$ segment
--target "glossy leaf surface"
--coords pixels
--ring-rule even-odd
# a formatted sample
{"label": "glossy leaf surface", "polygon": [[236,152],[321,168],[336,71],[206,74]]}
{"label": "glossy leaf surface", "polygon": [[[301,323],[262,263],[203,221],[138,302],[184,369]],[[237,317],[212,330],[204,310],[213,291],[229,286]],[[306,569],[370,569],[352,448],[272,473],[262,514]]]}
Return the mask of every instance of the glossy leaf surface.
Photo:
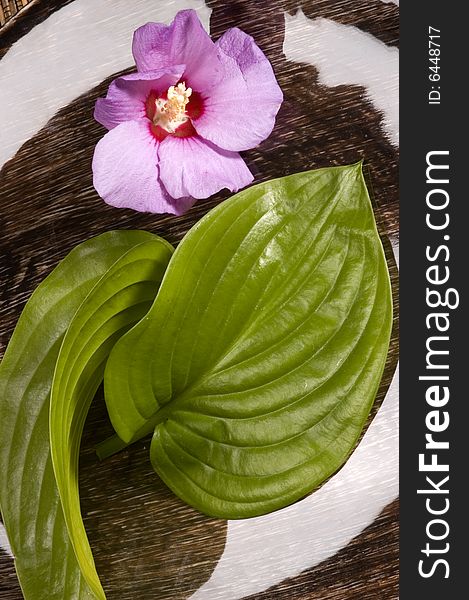
{"label": "glossy leaf surface", "polygon": [[25,598],[37,600],[88,600],[94,596],[82,576],[69,540],[52,467],[49,442],[49,401],[53,375],[61,343],[75,313],[92,288],[109,268],[124,254],[132,248],[155,238],[151,234],[137,231],[108,232],[87,241],[75,248],[37,288],[24,308],[0,366],[0,473],[0,502],[3,519],[15,558],[16,568]]}
{"label": "glossy leaf surface", "polygon": [[129,442],[154,429],[150,456],[156,472],[179,497],[207,514],[225,518],[240,518],[262,514],[285,506],[309,493],[342,465],[356,443],[376,395],[387,354],[392,321],[390,285],[386,263],[360,165],[306,172],[252,187],[220,205],[197,224],[183,240],[172,258],[156,300],[147,316],[115,345],[105,371],[105,396],[112,423],[121,438]]}
{"label": "glossy leaf surface", "polygon": [[105,363],[116,341],[133,325],[142,319],[152,304],[172,253],[172,247],[162,239],[156,238],[133,248],[120,258],[102,277],[83,302],[71,322],[63,341],[57,362],[52,386],[50,406],[50,444],[54,471],[70,538],[83,575],[98,598],[105,598],[94,564],[93,558],[81,516],[78,483],[78,462],[81,437],[88,409],[98,387],[103,379]]}

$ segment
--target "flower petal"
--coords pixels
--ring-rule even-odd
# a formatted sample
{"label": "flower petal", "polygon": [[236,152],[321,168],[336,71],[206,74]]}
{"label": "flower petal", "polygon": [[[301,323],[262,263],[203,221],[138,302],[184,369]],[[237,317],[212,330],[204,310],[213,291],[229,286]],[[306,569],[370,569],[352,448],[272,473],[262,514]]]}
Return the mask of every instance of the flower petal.
{"label": "flower petal", "polygon": [[253,148],[269,136],[275,124],[275,117],[284,98],[269,61],[251,37],[235,27],[227,31],[216,43],[224,70],[224,76],[220,82],[204,94],[204,109],[200,117],[194,120],[193,123],[198,133],[218,146],[228,150],[238,151]]}
{"label": "flower petal", "polygon": [[149,122],[145,120],[125,122],[112,129],[100,140],[95,149],[93,160],[93,183],[98,193],[108,204],[120,208],[129,208],[143,212],[182,214],[193,204],[194,199],[185,197],[175,200],[171,198],[159,179],[157,142],[151,134],[149,128]]}
{"label": "flower petal", "polygon": [[137,67],[139,71],[147,71],[162,68],[176,64],[186,64],[186,69],[182,78],[188,85],[197,91],[202,91],[217,81],[222,71],[216,46],[202,25],[194,10],[182,10],[177,13],[173,22],[169,26],[158,23],[148,23],[135,31],[133,41],[132,50]]}
{"label": "flower petal", "polygon": [[249,184],[253,180],[253,176],[239,154],[220,149],[211,143],[199,137],[180,138],[169,135],[160,145],[158,149],[160,173],[161,180],[170,195],[176,198],[186,196],[191,196],[198,199],[206,198],[223,188],[227,188],[234,193]]}
{"label": "flower petal", "polygon": [[107,129],[111,129],[126,121],[137,120],[145,116],[145,102],[151,91],[164,92],[178,81],[185,69],[185,65],[175,65],[175,66],[143,73],[134,73],[117,78],[110,85],[106,98],[98,98],[95,105],[94,118]]}

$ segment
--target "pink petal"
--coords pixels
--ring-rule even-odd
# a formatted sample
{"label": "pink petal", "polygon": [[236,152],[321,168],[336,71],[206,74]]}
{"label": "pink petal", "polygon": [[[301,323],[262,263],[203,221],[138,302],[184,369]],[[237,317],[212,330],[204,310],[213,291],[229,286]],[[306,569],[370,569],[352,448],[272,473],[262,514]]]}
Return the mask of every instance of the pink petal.
{"label": "pink petal", "polygon": [[161,180],[170,195],[176,198],[187,196],[191,196],[198,199],[206,198],[223,188],[227,188],[234,193],[249,184],[253,180],[253,176],[238,153],[231,152],[218,148],[211,143],[199,137],[191,137],[181,138],[169,135],[160,145],[158,150],[160,173]]}
{"label": "pink petal", "polygon": [[195,199],[186,197],[176,200],[172,199],[159,180],[157,141],[150,133],[149,124],[147,120],[125,122],[112,129],[100,140],[95,149],[92,166],[93,170],[93,183],[99,195],[110,205],[120,208],[129,208],[143,212],[183,214],[193,203]]}
{"label": "pink petal", "polygon": [[194,10],[185,10],[178,12],[170,26],[158,23],[148,23],[135,31],[132,49],[136,64],[139,71],[148,71],[178,64],[186,64],[186,69],[182,77],[186,84],[197,91],[202,91],[216,81],[222,71],[216,47],[210,37],[204,29]]}
{"label": "pink petal", "polygon": [[204,93],[204,109],[200,117],[192,121],[199,135],[228,150],[238,151],[253,148],[269,136],[275,124],[275,118],[283,99],[283,94],[277,82],[270,63],[251,37],[235,27],[227,31],[216,43],[220,58],[224,67],[224,76],[218,84]]}
{"label": "pink petal", "polygon": [[111,129],[126,121],[137,120],[145,116],[145,102],[151,91],[165,92],[180,79],[185,67],[184,65],[176,65],[168,68],[142,73],[135,73],[119,77],[111,83],[106,98],[98,98],[95,105],[94,118],[106,128]]}

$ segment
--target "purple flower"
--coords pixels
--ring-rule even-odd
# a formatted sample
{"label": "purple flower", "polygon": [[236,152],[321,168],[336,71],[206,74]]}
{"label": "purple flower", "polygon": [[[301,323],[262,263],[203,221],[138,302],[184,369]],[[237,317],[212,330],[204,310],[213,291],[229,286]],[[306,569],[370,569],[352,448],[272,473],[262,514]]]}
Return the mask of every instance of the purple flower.
{"label": "purple flower", "polygon": [[171,25],[149,23],[139,28],[134,35],[132,48],[138,72],[118,78],[110,86],[106,98],[97,99],[94,118],[109,130],[96,146],[93,161],[94,186],[100,195],[109,205],[156,213],[182,214],[198,199],[205,198],[225,187],[234,192],[250,183],[254,179],[238,152],[255,147],[271,133],[283,97],[269,62],[252,38],[237,28],[229,29],[215,44],[205,31],[193,9],[179,12]]}

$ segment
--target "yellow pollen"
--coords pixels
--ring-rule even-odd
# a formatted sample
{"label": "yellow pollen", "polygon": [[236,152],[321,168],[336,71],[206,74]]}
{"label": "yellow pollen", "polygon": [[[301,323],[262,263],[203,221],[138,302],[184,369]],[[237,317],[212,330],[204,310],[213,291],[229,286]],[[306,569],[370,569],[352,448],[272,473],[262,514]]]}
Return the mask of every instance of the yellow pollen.
{"label": "yellow pollen", "polygon": [[160,98],[156,100],[156,110],[153,122],[158,125],[170,133],[173,133],[182,124],[188,120],[186,113],[186,108],[193,90],[189,86],[187,89],[184,81],[175,86],[169,87],[166,100]]}

